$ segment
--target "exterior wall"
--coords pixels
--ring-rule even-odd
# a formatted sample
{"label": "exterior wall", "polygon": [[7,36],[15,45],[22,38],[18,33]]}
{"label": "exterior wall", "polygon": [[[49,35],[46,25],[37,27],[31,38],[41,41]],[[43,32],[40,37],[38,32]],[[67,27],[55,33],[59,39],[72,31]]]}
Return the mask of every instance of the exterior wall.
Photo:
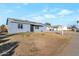
{"label": "exterior wall", "polygon": [[67,30],[69,29],[66,27],[57,27],[59,28],[54,28],[54,31],[58,31]]}
{"label": "exterior wall", "polygon": [[[13,33],[26,32],[30,32],[30,24],[23,24],[23,28],[21,29],[18,28],[18,24],[20,23],[11,23],[11,21],[8,21],[8,33],[14,34]],[[44,27],[39,27],[39,29],[35,29],[35,25],[34,28],[34,32],[50,32],[48,31],[53,32],[49,30],[51,29],[52,30],[54,29],[50,27],[50,28],[44,25],[42,26]]]}
{"label": "exterior wall", "polygon": [[63,27],[63,30],[68,30],[68,28],[67,27]]}
{"label": "exterior wall", "polygon": [[50,28],[48,27],[46,27],[46,31],[48,32]]}
{"label": "exterior wall", "polygon": [[39,27],[39,29],[35,29],[35,26],[34,28],[34,32],[45,32],[45,27],[43,26],[44,27]]}
{"label": "exterior wall", "polygon": [[46,32],[53,32],[55,30],[53,29],[55,28],[51,27],[46,26]]}
{"label": "exterior wall", "polygon": [[63,28],[61,27],[59,27],[58,30],[59,31],[63,30]]}
{"label": "exterior wall", "polygon": [[[26,32],[30,32],[30,24],[23,24],[23,28],[21,29],[18,28],[18,23],[14,23],[8,22],[8,33],[13,33]],[[46,27],[48,26],[39,27],[39,29],[35,29],[35,25],[34,28],[34,32],[49,32],[57,31],[61,31],[63,29],[64,30],[68,30],[67,27],[65,27],[61,28],[61,27],[56,28]],[[51,28],[51,31],[50,30]]]}
{"label": "exterior wall", "polygon": [[62,29],[62,27],[57,27],[59,28],[54,28],[54,31],[61,31]]}
{"label": "exterior wall", "polygon": [[[14,23],[8,22],[8,33],[13,33],[26,32],[30,32],[30,24],[23,24],[23,28],[22,29],[18,29],[18,23]],[[46,27],[44,25],[43,27],[39,27],[39,29],[35,29],[35,26],[34,28],[34,32],[45,32],[46,31]]]}
{"label": "exterior wall", "polygon": [[8,33],[13,33],[26,32],[30,32],[30,24],[23,24],[23,28],[22,29],[18,29],[18,23],[14,23],[8,22]]}

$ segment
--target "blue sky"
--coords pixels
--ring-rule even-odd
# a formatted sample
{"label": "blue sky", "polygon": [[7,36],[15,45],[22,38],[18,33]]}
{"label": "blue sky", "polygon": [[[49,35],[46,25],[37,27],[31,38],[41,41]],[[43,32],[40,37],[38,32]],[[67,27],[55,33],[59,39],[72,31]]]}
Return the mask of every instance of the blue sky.
{"label": "blue sky", "polygon": [[24,20],[28,20],[38,22],[42,22],[43,23],[48,22],[52,24],[53,25],[63,25],[67,26],[65,25],[75,24],[77,19],[78,21],[79,19],[79,4],[75,3],[69,3],[71,4],[67,3],[3,3],[5,4],[1,3],[0,4],[0,26],[2,24],[6,24],[6,22],[7,18],[12,17],[10,18],[15,18]]}

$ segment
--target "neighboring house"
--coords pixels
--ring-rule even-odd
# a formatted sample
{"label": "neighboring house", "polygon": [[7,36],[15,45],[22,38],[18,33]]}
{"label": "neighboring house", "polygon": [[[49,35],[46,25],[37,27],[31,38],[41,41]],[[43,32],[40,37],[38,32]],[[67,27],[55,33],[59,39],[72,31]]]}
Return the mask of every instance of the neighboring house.
{"label": "neighboring house", "polygon": [[30,21],[26,20],[21,20],[12,18],[8,18],[6,23],[8,27],[8,33],[13,33],[26,32],[45,32],[46,30],[46,26],[44,24]]}
{"label": "neighboring house", "polygon": [[54,30],[53,26],[48,25],[44,25],[46,26],[46,32],[53,32]]}
{"label": "neighboring house", "polygon": [[63,26],[63,30],[69,30],[67,26]]}
{"label": "neighboring house", "polygon": [[54,31],[61,31],[62,29],[62,25],[55,25],[54,27],[53,25]]}
{"label": "neighboring house", "polygon": [[67,30],[69,29],[65,26],[60,25],[57,25],[53,26],[54,31],[58,31]]}

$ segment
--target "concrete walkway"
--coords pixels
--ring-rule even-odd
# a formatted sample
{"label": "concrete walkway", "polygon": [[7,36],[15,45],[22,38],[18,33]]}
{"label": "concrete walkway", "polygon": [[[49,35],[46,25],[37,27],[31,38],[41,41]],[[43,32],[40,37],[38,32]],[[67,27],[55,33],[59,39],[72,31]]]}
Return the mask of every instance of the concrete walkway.
{"label": "concrete walkway", "polygon": [[60,56],[79,56],[79,33],[75,33],[74,37],[70,42],[59,55]]}

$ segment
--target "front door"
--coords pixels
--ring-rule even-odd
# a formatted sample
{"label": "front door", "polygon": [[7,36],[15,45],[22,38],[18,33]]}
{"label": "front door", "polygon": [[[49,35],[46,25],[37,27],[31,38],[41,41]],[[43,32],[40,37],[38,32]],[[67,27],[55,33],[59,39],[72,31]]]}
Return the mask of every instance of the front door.
{"label": "front door", "polygon": [[34,25],[30,25],[30,32],[34,32]]}

